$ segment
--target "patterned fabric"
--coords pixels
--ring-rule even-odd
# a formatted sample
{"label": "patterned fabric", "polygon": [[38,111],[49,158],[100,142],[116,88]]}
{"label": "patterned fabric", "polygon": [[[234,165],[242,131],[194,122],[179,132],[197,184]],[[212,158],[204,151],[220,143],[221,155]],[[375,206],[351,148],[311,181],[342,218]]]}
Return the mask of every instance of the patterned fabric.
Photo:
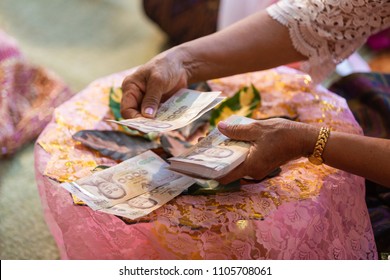
{"label": "patterned fabric", "polygon": [[337,64],[348,57],[357,49],[364,44],[369,36],[390,27],[390,2],[387,0],[379,0],[375,1],[367,0],[282,0],[267,9],[271,17],[288,27],[291,39],[295,48],[301,53],[309,58],[302,66],[304,71],[310,74],[314,80],[320,82],[334,69]]}
{"label": "patterned fabric", "polygon": [[[238,191],[204,195],[182,194],[152,213],[138,220],[122,219],[112,215],[96,212],[85,206],[74,205],[71,195],[59,186],[59,182],[70,181],[90,174],[95,165],[115,165],[114,161],[92,151],[72,140],[72,135],[82,129],[117,130],[117,125],[103,121],[112,117],[108,104],[109,89],[113,86],[120,86],[124,77],[133,70],[112,75],[94,82],[73,98],[56,109],[54,118],[39,137],[35,152],[36,176],[41,199],[48,224],[60,249],[62,258],[77,259],[374,259],[378,258],[374,238],[364,197],[364,182],[363,178],[326,166],[316,166],[309,163],[306,158],[295,160],[281,167],[280,175],[258,183],[242,184]],[[262,105],[259,109],[259,116],[275,116],[287,111],[297,113],[299,121],[319,126],[326,124],[334,130],[358,134],[362,133],[344,99],[319,86],[314,87],[309,76],[288,68],[280,68],[209,81],[212,90],[221,90],[229,97],[239,89],[252,83],[261,92]]]}
{"label": "patterned fabric", "polygon": [[54,107],[60,104],[72,95],[66,85],[54,74],[43,68],[30,65],[24,58],[19,50],[16,41],[8,36],[0,30],[0,120],[0,158],[11,155],[23,145],[37,137],[44,127],[50,120]]}
{"label": "patterned fabric", "polygon": [[[390,74],[372,73],[354,73],[341,79],[330,86],[330,90],[346,98],[348,104],[356,119],[362,127],[365,135],[373,137],[385,138],[390,139]],[[378,250],[380,252],[390,252],[390,190],[368,180],[366,182],[366,200],[369,210],[371,220],[373,227]]]}
{"label": "patterned fabric", "polygon": [[390,74],[372,73],[355,73],[342,78],[330,86],[329,89],[343,97],[347,100],[348,104],[356,119],[363,129],[365,135],[373,137],[377,137],[390,139]]}
{"label": "patterned fabric", "polygon": [[172,46],[201,37],[212,33],[216,31],[217,27],[219,0],[163,0],[143,0],[143,5],[146,15],[160,27],[168,36],[169,42]]}
{"label": "patterned fabric", "polygon": [[387,29],[382,31],[369,37],[367,41],[367,44],[372,50],[377,51],[388,49],[390,49],[390,28]]}

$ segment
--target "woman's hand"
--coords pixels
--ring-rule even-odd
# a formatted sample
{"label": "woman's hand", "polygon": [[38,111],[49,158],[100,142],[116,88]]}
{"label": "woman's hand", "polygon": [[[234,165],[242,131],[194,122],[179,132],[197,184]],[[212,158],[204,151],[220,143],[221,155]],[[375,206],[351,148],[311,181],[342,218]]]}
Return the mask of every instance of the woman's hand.
{"label": "woman's hand", "polygon": [[246,141],[253,143],[245,161],[240,165],[224,177],[218,180],[223,184],[227,184],[238,179],[248,176],[259,180],[263,178],[278,167],[292,160],[300,157],[309,155],[313,149],[320,129],[307,124],[285,120],[286,119],[276,118],[256,122],[246,125],[229,125],[223,122],[218,123],[218,129],[226,136],[232,139]]}
{"label": "woman's hand", "polygon": [[150,118],[154,117],[161,100],[165,100],[181,88],[186,88],[188,80],[188,73],[182,61],[184,55],[183,52],[175,48],[160,54],[142,66],[133,73],[125,78],[122,84],[123,97],[121,103],[121,114],[125,119],[138,117],[142,116]]}

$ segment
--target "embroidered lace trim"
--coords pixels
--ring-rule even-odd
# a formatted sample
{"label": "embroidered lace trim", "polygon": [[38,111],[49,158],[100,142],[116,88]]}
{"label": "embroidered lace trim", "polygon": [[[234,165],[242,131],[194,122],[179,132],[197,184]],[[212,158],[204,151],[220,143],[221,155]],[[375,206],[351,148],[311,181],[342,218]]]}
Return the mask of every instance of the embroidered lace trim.
{"label": "embroidered lace trim", "polygon": [[270,16],[285,26],[289,29],[291,39],[296,50],[308,57],[308,60],[303,62],[301,69],[311,75],[314,81],[320,82],[329,74],[333,71],[336,65],[349,56],[356,50],[365,43],[366,39],[371,35],[390,26],[390,0],[282,0],[266,9]]}

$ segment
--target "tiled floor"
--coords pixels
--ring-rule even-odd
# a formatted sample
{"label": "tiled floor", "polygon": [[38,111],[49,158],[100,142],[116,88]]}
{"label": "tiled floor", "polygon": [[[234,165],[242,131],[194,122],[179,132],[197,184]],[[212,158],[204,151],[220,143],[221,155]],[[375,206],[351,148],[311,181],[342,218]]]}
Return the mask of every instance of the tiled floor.
{"label": "tiled floor", "polygon": [[[96,78],[144,63],[158,52],[164,43],[165,39],[158,29],[144,17],[140,0],[43,0],[29,1],[1,0],[0,5],[0,28],[18,40],[22,50],[32,63],[44,66],[54,71],[66,81],[76,93]],[[57,248],[44,222],[34,176],[33,146],[32,143],[9,160],[0,160],[0,259],[59,259]]]}

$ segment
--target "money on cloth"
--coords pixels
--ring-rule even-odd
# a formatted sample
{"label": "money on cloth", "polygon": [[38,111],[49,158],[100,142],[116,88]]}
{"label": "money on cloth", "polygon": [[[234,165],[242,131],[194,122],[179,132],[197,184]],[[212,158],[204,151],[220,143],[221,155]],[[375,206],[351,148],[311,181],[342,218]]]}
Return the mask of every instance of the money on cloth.
{"label": "money on cloth", "polygon": [[[248,152],[250,147],[250,143],[242,141],[235,141],[225,136],[216,128],[210,132],[210,134],[180,156],[169,158],[171,164],[169,168],[172,170],[186,174],[197,178],[216,179],[224,176],[244,161]],[[234,115],[225,120],[228,124],[248,124],[254,121],[253,119]]]}
{"label": "money on cloth", "polygon": [[150,191],[168,183],[183,177],[184,176],[167,169],[168,164],[157,155],[149,150],[139,155],[125,161],[110,168],[96,172],[90,176],[82,178],[73,182],[62,183],[61,186],[83,201],[94,210],[98,210],[104,208],[108,208]]}
{"label": "money on cloth", "polygon": [[218,96],[222,93],[220,92],[203,92],[187,89],[181,89],[175,94],[160,106],[156,113],[156,117],[153,119],[141,117],[137,118],[115,121],[117,120],[108,120],[108,121],[120,124],[140,131],[144,133],[157,132],[165,132],[175,130],[185,126],[199,118],[205,113],[217,106],[224,98]]}
{"label": "money on cloth", "polygon": [[[252,86],[243,88],[232,97],[227,99],[219,97],[220,92],[201,92],[196,90],[182,89],[160,106],[155,119],[139,118],[125,120],[121,118],[118,105],[120,98],[115,102],[111,95],[122,92],[111,88],[110,97],[110,106],[113,111],[116,121],[111,121],[136,130],[122,131],[80,131],[73,136],[74,139],[104,155],[123,162],[111,167],[94,172],[91,176],[82,178],[72,182],[62,183],[61,186],[67,190],[76,198],[95,210],[133,220],[147,215],[182,193],[196,195],[212,194],[227,191],[239,191],[239,183],[235,182],[227,186],[223,186],[214,180],[225,175],[240,164],[245,158],[249,150],[250,144],[245,142],[232,140],[221,134],[215,127],[208,136],[194,145],[174,137],[172,133],[191,134],[199,125],[191,125],[202,119],[201,124],[210,119],[210,110],[219,105],[218,109],[211,112],[212,117],[210,121],[218,119],[233,124],[245,124],[255,121],[243,116],[249,116],[259,104],[260,99],[258,91]],[[174,157],[168,157],[170,165],[154,152],[163,146],[167,153]],[[146,133],[159,133],[158,141],[143,137],[135,131]],[[236,112],[237,115],[228,116]]]}
{"label": "money on cloth", "polygon": [[119,204],[109,208],[100,209],[99,211],[127,218],[133,220],[145,216],[168,202],[180,194],[194,184],[195,180],[189,177],[185,176],[179,176],[178,178],[172,181],[160,186],[149,192],[143,194]]}

